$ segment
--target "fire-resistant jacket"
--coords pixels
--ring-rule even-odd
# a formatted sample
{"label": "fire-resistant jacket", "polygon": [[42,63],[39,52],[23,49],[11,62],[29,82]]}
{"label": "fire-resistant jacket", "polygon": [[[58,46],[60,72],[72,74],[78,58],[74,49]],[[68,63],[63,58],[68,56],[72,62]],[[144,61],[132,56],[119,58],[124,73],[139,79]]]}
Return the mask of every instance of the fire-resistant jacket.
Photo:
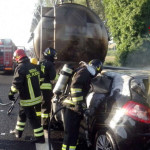
{"label": "fire-resistant jacket", "polygon": [[40,83],[39,78],[40,80],[40,74],[36,67],[32,64],[30,62],[28,58],[26,57],[20,62],[19,62],[17,67],[16,67],[12,83],[11,90],[13,93],[19,92],[20,98],[20,105],[23,106],[33,106],[37,104],[41,103],[41,96],[40,87]]}
{"label": "fire-resistant jacket", "polygon": [[82,68],[81,66],[81,68],[77,70],[73,76],[70,88],[70,93],[71,93],[69,97],[68,95],[68,98],[64,100],[64,103],[67,103],[72,105],[81,104],[84,102],[85,104],[85,98],[87,95],[90,88],[90,85],[92,77],[90,73],[84,65]]}
{"label": "fire-resistant jacket", "polygon": [[40,89],[44,90],[42,89],[47,89],[52,90],[52,87],[51,80],[54,80],[56,75],[56,71],[54,65],[51,61],[45,60],[41,62],[40,63],[40,80],[41,84]]}

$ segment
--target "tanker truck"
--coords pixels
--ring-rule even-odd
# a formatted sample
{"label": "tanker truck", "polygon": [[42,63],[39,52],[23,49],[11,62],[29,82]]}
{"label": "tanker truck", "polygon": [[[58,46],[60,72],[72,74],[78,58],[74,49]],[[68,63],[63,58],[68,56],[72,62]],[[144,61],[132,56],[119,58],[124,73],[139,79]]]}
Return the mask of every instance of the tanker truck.
{"label": "tanker truck", "polygon": [[[51,8],[47,8],[41,7],[40,12],[40,16],[36,14],[36,21],[33,21],[31,29],[34,49],[36,57],[40,60],[43,58],[43,51],[48,47],[56,48],[57,52],[58,61],[69,62],[76,62],[85,61],[87,62],[92,59],[100,59],[103,63],[107,54],[108,42],[108,34],[106,29],[101,19],[91,10],[85,6],[73,3],[64,3]],[[39,23],[34,23],[37,21]]]}

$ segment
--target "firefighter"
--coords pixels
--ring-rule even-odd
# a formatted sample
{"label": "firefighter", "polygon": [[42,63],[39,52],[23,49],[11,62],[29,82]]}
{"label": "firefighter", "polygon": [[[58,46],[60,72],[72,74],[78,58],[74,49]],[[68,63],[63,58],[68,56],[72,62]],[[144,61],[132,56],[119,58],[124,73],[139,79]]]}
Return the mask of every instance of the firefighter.
{"label": "firefighter", "polygon": [[40,73],[41,77],[40,78],[41,84],[40,89],[41,87],[42,97],[41,114],[42,125],[45,130],[48,130],[49,119],[51,108],[51,100],[53,95],[52,90],[52,85],[51,81],[55,79],[56,73],[56,71],[54,65],[54,60],[57,59],[56,54],[56,50],[52,48],[46,48],[43,54],[45,59],[40,62]]}
{"label": "firefighter", "polygon": [[102,63],[100,60],[96,59],[95,59],[86,64],[85,64],[78,68],[77,69],[73,75],[70,87],[70,93],[68,97],[63,101],[63,103],[66,107],[64,114],[64,138],[62,148],[62,150],[75,150],[77,142],[79,131],[80,122],[83,116],[83,114],[86,108],[85,98],[87,95],[90,88],[91,79],[95,77],[102,69]]}
{"label": "firefighter", "polygon": [[[35,108],[36,114],[41,125],[41,103],[40,103],[38,104],[37,104]],[[37,58],[33,58],[35,57],[31,58],[30,59],[30,63],[31,63],[36,67],[39,72],[40,72],[40,68],[39,61],[38,62]]]}
{"label": "firefighter", "polygon": [[33,128],[34,132],[34,138],[31,138],[30,141],[36,143],[45,143],[43,128],[40,123],[36,115],[35,109],[36,105],[37,105],[41,104],[42,98],[41,100],[40,83],[39,77],[40,79],[40,74],[37,70],[35,66],[36,65],[31,64],[30,61],[26,55],[24,50],[22,49],[18,49],[14,52],[13,57],[14,59],[18,64],[15,70],[11,88],[9,94],[8,93],[9,100],[14,101],[15,99],[14,95],[18,92],[19,92],[20,100],[19,114],[17,120],[16,129],[9,133],[16,135],[16,138],[21,138],[23,132],[25,127],[26,121],[27,117],[28,118],[32,128]]}

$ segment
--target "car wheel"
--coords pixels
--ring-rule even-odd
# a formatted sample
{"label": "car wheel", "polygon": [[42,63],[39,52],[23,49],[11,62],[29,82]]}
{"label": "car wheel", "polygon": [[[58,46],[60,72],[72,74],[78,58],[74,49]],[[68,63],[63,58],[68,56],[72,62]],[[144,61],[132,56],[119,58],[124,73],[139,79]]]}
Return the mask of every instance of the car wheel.
{"label": "car wheel", "polygon": [[112,137],[111,136],[111,135],[104,131],[102,132],[103,131],[99,131],[98,133],[97,131],[95,142],[95,150],[117,150],[115,143]]}

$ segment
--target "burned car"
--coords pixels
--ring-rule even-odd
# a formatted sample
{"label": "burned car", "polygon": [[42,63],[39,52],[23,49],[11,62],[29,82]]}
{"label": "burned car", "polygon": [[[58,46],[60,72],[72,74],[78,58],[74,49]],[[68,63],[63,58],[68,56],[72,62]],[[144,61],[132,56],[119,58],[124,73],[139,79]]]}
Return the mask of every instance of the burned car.
{"label": "burned car", "polygon": [[[79,141],[78,149],[107,150],[150,150],[150,107],[148,103],[147,97],[148,87],[148,77],[143,75],[135,75],[133,76],[115,72],[107,72],[107,71],[93,79],[91,89],[88,95],[86,100],[88,113],[84,118],[81,123]],[[63,123],[63,111],[57,113],[55,117],[56,121]],[[53,111],[56,112],[60,106],[59,102],[53,105]]]}
{"label": "burned car", "polygon": [[123,74],[112,72],[107,72],[103,75],[111,80],[110,87],[110,91],[104,93],[104,87],[98,91],[98,81],[99,83],[99,87],[105,83],[105,79],[101,84],[102,77],[97,77],[94,82],[93,87],[95,86],[95,92],[89,93],[89,98],[87,97],[89,109],[94,110],[92,117],[90,119],[89,127],[89,131],[92,141],[95,150],[109,149],[110,150],[148,150],[150,147],[150,108],[147,99],[147,87],[148,81],[147,77],[143,76],[131,76]]}

